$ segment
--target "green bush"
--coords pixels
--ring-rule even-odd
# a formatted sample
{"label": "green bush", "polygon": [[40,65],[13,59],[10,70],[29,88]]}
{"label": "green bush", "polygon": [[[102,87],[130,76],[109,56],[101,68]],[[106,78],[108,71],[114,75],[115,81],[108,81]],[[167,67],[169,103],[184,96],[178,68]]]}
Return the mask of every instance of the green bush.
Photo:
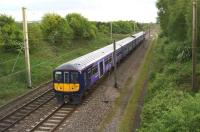
{"label": "green bush", "polygon": [[133,32],[133,29],[131,25],[128,21],[115,21],[117,22],[113,22],[113,33],[116,33],[121,34],[119,33],[123,34],[127,34]]}
{"label": "green bush", "polygon": [[181,50],[178,50],[179,46],[181,49],[180,43],[174,43],[167,42],[167,39],[165,37],[158,40],[158,43],[154,51],[152,68],[150,76],[150,81],[148,85],[148,90],[146,98],[145,96],[145,101],[142,113],[142,118],[141,127],[138,131],[144,132],[148,131],[149,132],[157,132],[162,131],[167,132],[178,131],[176,132],[189,131],[196,132],[200,131],[200,124],[199,126],[200,118],[200,93],[195,93],[191,92],[191,76],[192,70],[190,61],[177,61]]}
{"label": "green bush", "polygon": [[22,32],[17,25],[14,19],[11,17],[4,15],[0,15],[0,45],[2,45],[2,47],[3,47],[5,51],[15,52],[20,50],[21,48],[22,50],[22,45],[23,37]]}
{"label": "green bush", "polygon": [[110,33],[110,23],[102,22],[95,22],[95,24],[97,28],[98,31],[102,33],[106,34]]}
{"label": "green bush", "polygon": [[44,38],[46,40],[50,43],[53,44],[61,44],[66,43],[72,39],[73,35],[73,33],[68,23],[65,19],[60,16],[56,14],[47,14],[43,16],[41,23],[41,27]]}
{"label": "green bush", "polygon": [[[166,37],[167,36],[168,36],[170,40],[187,41],[191,42],[192,38],[192,1],[190,0],[157,0],[158,16],[158,21],[160,24],[162,30]],[[199,14],[200,8],[200,4],[198,1],[197,3],[197,7],[198,13],[196,14]],[[197,34],[198,42],[200,41],[200,35],[199,33]],[[198,33],[200,30],[200,26],[198,23],[197,28],[198,26],[197,31]],[[200,21],[200,17],[197,17],[198,21]]]}
{"label": "green bush", "polygon": [[74,39],[92,39],[96,37],[97,30],[94,24],[93,24],[87,20],[88,19],[79,14],[75,13],[70,13],[72,14],[68,14],[66,17],[67,20],[70,26],[73,30],[74,34],[73,37],[74,35]]}
{"label": "green bush", "polygon": [[200,119],[200,94],[196,94],[195,96],[191,96],[190,94],[179,91],[172,90],[174,89],[172,88],[168,88],[170,89],[165,89],[166,91],[163,90],[159,92],[156,96],[152,98],[151,103],[149,102],[143,109],[142,127],[139,131],[147,131],[149,132],[162,131],[166,132],[179,131],[179,132],[186,131],[198,132],[200,129],[199,123]]}
{"label": "green bush", "polygon": [[40,47],[41,42],[42,44],[43,39],[42,30],[41,32],[40,24],[38,23],[30,23],[29,25],[28,23],[29,37],[29,43],[30,51],[32,51],[36,49],[38,49],[38,47]]}

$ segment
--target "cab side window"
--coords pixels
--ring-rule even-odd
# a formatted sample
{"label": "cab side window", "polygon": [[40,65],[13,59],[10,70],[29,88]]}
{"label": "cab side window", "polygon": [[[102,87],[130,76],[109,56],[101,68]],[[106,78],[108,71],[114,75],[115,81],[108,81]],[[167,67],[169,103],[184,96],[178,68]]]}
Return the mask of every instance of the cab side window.
{"label": "cab side window", "polygon": [[92,71],[91,68],[92,70],[91,66],[89,69],[88,67],[87,76],[89,79],[92,75]]}
{"label": "cab side window", "polygon": [[78,73],[76,72],[71,72],[71,83],[78,83]]}

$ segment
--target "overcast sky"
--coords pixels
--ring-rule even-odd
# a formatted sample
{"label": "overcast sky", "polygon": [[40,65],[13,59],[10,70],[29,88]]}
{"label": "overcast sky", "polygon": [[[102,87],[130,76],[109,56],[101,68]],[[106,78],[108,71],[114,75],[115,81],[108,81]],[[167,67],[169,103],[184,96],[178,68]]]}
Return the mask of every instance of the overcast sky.
{"label": "overcast sky", "polygon": [[41,20],[42,16],[46,13],[57,13],[61,15],[61,16],[65,16],[66,14],[74,12],[79,13],[86,17],[90,20],[99,21],[103,21],[126,20],[135,20],[139,22],[156,22],[157,12],[156,5],[155,7],[156,0],[0,0],[0,13],[10,15],[18,21],[22,21],[21,8],[23,6],[27,8],[27,12],[28,20],[30,21]]}

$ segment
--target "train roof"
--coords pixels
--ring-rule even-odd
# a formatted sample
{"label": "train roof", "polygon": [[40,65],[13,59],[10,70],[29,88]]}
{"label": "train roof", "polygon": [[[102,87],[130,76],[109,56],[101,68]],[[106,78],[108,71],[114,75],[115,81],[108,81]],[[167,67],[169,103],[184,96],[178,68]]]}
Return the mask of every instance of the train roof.
{"label": "train roof", "polygon": [[[84,69],[95,62],[104,57],[112,53],[113,51],[113,44],[114,43],[110,44],[104,47],[94,51],[82,56],[70,61],[63,64],[57,67],[55,70],[69,70],[80,71]],[[116,50],[127,44],[135,39],[137,39],[139,37],[144,34],[144,32],[140,32],[124,39],[120,40],[116,42]]]}

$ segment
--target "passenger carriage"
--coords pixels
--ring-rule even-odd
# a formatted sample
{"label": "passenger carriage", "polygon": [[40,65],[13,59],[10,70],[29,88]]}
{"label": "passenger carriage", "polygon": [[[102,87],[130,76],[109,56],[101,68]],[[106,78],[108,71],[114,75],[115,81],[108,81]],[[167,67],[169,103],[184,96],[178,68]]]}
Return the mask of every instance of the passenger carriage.
{"label": "passenger carriage", "polygon": [[[113,44],[109,45],[97,50],[82,56],[78,58],[63,64],[57,67],[53,72],[53,88],[55,92],[56,97],[59,103],[63,103],[69,101],[74,104],[79,104],[81,101],[81,99],[86,90],[91,88],[93,84],[97,81],[110,70],[113,66]],[[126,56],[145,39],[145,32],[141,32],[136,34],[119,41],[116,42],[116,61],[118,62]]]}

